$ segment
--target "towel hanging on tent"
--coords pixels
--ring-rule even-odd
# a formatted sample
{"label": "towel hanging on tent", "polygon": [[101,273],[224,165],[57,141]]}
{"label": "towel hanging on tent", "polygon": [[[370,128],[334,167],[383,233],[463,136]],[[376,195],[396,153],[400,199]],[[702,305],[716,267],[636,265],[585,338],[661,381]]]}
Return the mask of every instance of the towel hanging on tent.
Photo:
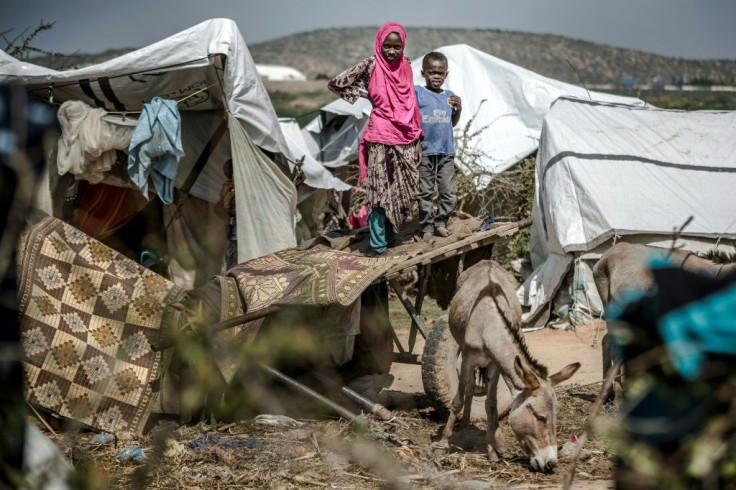
{"label": "towel hanging on tent", "polygon": [[75,175],[75,178],[86,180],[94,184],[104,182],[109,171],[116,166],[116,150],[125,150],[129,148],[132,136],[135,129],[133,125],[115,122],[104,119],[107,113],[104,109],[94,108],[79,100],[69,100],[60,105],[57,115],[62,131],[58,142],[57,165],[59,176],[69,172]]}
{"label": "towel hanging on tent", "polygon": [[148,196],[148,178],[150,174],[155,189],[163,203],[169,204],[173,203],[173,189],[180,158],[184,156],[181,137],[181,120],[176,101],[154,97],[151,101],[143,106],[142,113],[132,137],[129,149],[128,171],[131,179],[141,191],[144,196]]}

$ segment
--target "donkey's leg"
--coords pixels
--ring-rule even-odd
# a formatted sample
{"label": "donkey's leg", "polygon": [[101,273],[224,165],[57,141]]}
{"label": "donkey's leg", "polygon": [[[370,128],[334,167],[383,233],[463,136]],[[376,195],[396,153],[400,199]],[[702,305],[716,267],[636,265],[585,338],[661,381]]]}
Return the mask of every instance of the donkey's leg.
{"label": "donkey's leg", "polygon": [[468,376],[467,373],[473,374],[467,359],[464,355],[458,385],[458,389],[451,404],[450,412],[447,423],[443,431],[441,440],[431,444],[431,450],[438,452],[443,452],[449,449],[449,440],[453,433],[454,426],[460,413],[463,408],[463,402],[466,389]]}
{"label": "donkey's leg", "polygon": [[500,373],[494,362],[487,366],[487,391],[485,405],[487,420],[487,456],[491,462],[495,462],[502,458],[505,451],[505,446],[499,428],[497,398],[497,392]]}
{"label": "donkey's leg", "polygon": [[[609,374],[610,370],[614,369],[621,360],[617,352],[613,338],[607,333],[603,338],[601,342],[602,354],[603,379],[605,380]],[[610,389],[606,396],[605,400],[612,400],[615,404],[620,405],[623,399],[622,378],[623,371],[621,367],[618,367],[613,375],[616,376]]]}
{"label": "donkey's leg", "polygon": [[465,378],[463,408],[463,416],[461,422],[461,428],[466,430],[470,423],[472,407],[472,401],[474,393],[475,375],[474,363],[471,363],[471,359],[469,358],[467,363],[463,362],[462,368],[463,372],[463,378]]}

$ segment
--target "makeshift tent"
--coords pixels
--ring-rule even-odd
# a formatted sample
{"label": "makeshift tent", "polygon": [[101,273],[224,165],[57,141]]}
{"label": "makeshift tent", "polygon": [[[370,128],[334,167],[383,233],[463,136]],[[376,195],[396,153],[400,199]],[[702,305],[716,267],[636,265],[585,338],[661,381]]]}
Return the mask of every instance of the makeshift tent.
{"label": "makeshift tent", "polygon": [[258,64],[256,66],[259,75],[263,80],[276,81],[306,81],[307,79],[303,73],[296,69],[290,66]]}
{"label": "makeshift tent", "polygon": [[[221,188],[226,179],[223,169],[224,162],[232,158],[238,213],[244,210],[237,222],[238,260],[243,261],[295,245],[294,222],[296,191],[284,172],[300,156],[292,153],[283,136],[274,110],[243,39],[234,21],[214,18],[154,44],[100,64],[69,71],[56,71],[19,61],[0,51],[0,83],[23,84],[35,96],[56,104],[66,101],[78,100],[111,112],[107,119],[129,120],[136,117],[143,104],[155,97],[177,100],[182,122],[182,137],[185,155],[180,162],[175,181],[176,188],[193,197],[177,209],[164,209],[166,216],[180,218],[192,227],[171,238],[181,246],[192,245],[184,268],[199,268],[199,280],[205,280],[215,272],[212,256],[223,250],[225,238],[212,241],[213,235],[222,234],[220,220],[213,220],[213,208],[220,199]],[[326,169],[313,165],[306,169],[306,184],[313,187],[340,187],[345,185],[330,175]],[[280,169],[261,153],[261,149],[282,156]],[[52,212],[59,214],[58,206]]]}
{"label": "makeshift tent", "polygon": [[[527,323],[536,318],[545,323],[550,304],[572,264],[576,263],[572,296],[584,303],[599,303],[596,290],[590,279],[590,264],[617,238],[667,247],[672,246],[673,230],[678,229],[692,216],[692,220],[684,229],[676,245],[695,251],[710,248],[718,239],[736,239],[736,137],[736,112],[693,111],[689,112],[590,101],[565,97],[557,100],[544,120],[540,147],[537,158],[531,245],[533,272],[518,291],[519,298],[529,309],[524,318]],[[572,304],[573,309],[586,308],[586,304]]]}
{"label": "makeshift tent", "polygon": [[310,122],[303,128],[302,132],[308,148],[314,158],[326,167],[339,167],[357,161],[360,136],[370,114],[372,107],[368,99],[360,98],[353,105],[342,99],[337,99],[321,108],[318,116]]}
{"label": "makeshift tent", "polygon": [[[302,158],[301,167],[308,181],[316,183],[311,187],[318,187],[324,189],[334,189],[340,191],[347,191],[353,187],[338,179],[328,172],[326,172],[324,167],[311,155],[311,151],[297,122],[294,118],[279,118],[279,123],[288,147],[293,155],[296,155],[298,160]],[[302,201],[301,194],[299,201]]]}
{"label": "makeshift tent", "polygon": [[[458,151],[477,155],[477,162],[485,174],[476,182],[479,186],[487,184],[491,174],[500,173],[537,150],[543,118],[553,101],[564,94],[586,99],[644,105],[639,99],[588,91],[584,88],[547,78],[463,44],[437,48],[448,57],[449,73],[443,87],[460,95],[463,101],[463,109],[460,120],[455,129]],[[305,138],[311,145],[315,158],[327,166],[335,167],[356,160],[359,136],[371,110],[370,102],[361,98],[354,106],[340,99],[321,108],[320,114],[304,128]],[[412,61],[415,84],[424,86],[425,82],[421,75],[422,56]],[[469,138],[465,143],[460,136],[467,125]]]}

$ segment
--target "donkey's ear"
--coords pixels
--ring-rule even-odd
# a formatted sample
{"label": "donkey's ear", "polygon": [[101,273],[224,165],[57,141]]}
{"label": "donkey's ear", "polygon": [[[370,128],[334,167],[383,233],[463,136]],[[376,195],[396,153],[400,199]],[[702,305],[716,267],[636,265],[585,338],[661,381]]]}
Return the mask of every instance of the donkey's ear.
{"label": "donkey's ear", "polygon": [[519,356],[515,356],[514,366],[516,374],[521,378],[525,388],[534,391],[540,387],[540,383],[538,379],[534,373],[529,369],[524,366]]}
{"label": "donkey's ear", "polygon": [[558,372],[550,376],[549,379],[552,385],[552,387],[568,379],[580,368],[581,364],[578,362],[569,365],[565,367]]}

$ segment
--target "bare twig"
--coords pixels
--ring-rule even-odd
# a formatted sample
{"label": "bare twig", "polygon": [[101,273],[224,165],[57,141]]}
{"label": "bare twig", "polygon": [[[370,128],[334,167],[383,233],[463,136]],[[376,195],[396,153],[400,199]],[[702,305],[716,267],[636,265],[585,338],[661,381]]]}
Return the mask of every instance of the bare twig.
{"label": "bare twig", "polygon": [[574,479],[576,467],[579,458],[580,452],[587,440],[588,433],[590,432],[590,422],[600,410],[606,395],[609,391],[615,378],[615,373],[619,372],[622,364],[618,362],[608,372],[607,376],[595,401],[589,412],[583,432],[576,445],[572,460],[572,464],[570,470],[565,479],[563,490],[569,490]]}
{"label": "bare twig", "polygon": [[35,415],[42,423],[52,434],[55,439],[58,435],[56,433],[46,421],[30,403],[26,402],[27,404],[31,409]]}

